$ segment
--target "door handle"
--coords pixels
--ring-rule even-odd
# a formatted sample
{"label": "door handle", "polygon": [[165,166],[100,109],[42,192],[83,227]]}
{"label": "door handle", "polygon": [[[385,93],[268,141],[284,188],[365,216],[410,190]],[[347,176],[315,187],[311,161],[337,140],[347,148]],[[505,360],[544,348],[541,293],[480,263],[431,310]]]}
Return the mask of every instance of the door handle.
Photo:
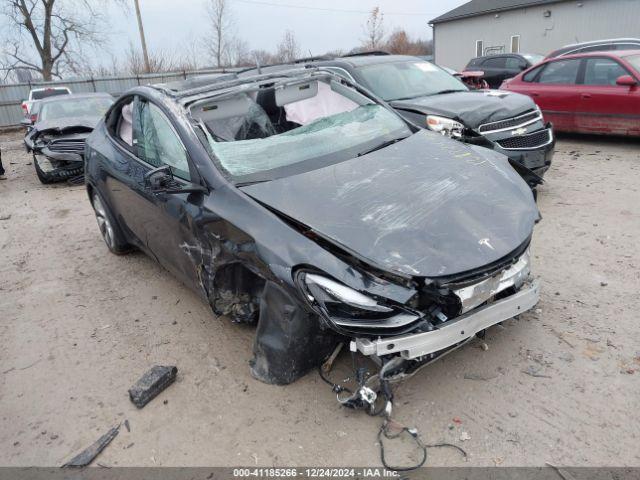
{"label": "door handle", "polygon": [[581,96],[581,98],[585,99],[589,99],[593,96],[589,93],[582,93]]}

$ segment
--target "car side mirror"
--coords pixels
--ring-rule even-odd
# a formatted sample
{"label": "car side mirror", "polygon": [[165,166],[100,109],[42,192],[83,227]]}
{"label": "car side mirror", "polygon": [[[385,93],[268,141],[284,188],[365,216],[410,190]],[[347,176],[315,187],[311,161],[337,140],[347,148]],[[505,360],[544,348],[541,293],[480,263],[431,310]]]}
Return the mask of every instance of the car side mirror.
{"label": "car side mirror", "polygon": [[616,79],[616,84],[620,86],[624,86],[631,87],[636,86],[638,82],[630,75],[622,75]]}
{"label": "car side mirror", "polygon": [[169,165],[164,165],[162,166],[151,170],[144,175],[144,182],[146,187],[153,191],[160,191],[172,186],[171,184],[175,182]]}
{"label": "car side mirror", "polygon": [[145,185],[148,188],[154,193],[174,194],[185,193],[210,193],[207,188],[197,184],[189,183],[185,185],[175,180],[169,165],[164,165],[146,173],[144,177]]}

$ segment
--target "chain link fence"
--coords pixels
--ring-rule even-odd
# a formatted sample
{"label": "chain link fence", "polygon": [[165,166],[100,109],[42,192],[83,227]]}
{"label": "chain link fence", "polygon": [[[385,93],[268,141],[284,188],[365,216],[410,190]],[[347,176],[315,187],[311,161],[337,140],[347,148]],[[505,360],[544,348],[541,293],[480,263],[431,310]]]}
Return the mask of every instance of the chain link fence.
{"label": "chain link fence", "polygon": [[11,84],[0,84],[0,128],[19,125],[24,116],[21,107],[22,101],[28,98],[29,93],[32,88],[67,86],[74,93],[105,92],[117,97],[127,90],[136,86],[143,85],[163,83],[185,79],[189,77],[207,74],[229,72],[234,70],[216,69],[207,70],[188,71],[139,75],[135,76],[110,77],[77,79],[66,81],[34,82]]}

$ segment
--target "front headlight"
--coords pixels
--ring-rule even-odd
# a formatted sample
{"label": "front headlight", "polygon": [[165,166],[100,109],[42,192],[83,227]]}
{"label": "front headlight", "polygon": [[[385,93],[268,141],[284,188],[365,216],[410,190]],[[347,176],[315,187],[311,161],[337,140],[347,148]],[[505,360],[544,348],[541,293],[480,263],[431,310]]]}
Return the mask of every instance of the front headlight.
{"label": "front headlight", "polygon": [[323,318],[335,326],[349,330],[358,329],[397,329],[413,323],[420,319],[419,315],[401,306],[384,305],[373,298],[325,276],[319,274],[303,271],[296,274],[296,281],[311,308]]}
{"label": "front headlight", "polygon": [[376,300],[360,293],[342,284],[323,276],[311,273],[302,273],[302,279],[306,288],[307,300],[313,305],[315,304],[331,316],[347,314],[352,315],[359,315],[363,314],[369,316],[381,313],[388,313],[393,311],[393,309],[379,304]]}
{"label": "front headlight", "polygon": [[426,120],[426,126],[431,130],[453,138],[461,138],[465,127],[460,123],[451,119],[444,117],[433,115],[427,115]]}

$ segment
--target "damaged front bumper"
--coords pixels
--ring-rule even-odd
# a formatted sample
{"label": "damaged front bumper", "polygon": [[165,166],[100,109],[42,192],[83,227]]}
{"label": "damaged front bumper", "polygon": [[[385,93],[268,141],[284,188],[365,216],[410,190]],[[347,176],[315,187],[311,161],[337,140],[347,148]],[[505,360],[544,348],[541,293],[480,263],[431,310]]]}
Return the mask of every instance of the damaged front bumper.
{"label": "damaged front bumper", "polygon": [[444,350],[463,342],[482,330],[520,314],[534,307],[539,299],[539,280],[529,280],[519,291],[508,297],[471,311],[456,318],[444,323],[436,330],[428,332],[376,339],[358,338],[351,341],[351,351],[358,351],[367,356],[382,356],[394,354],[398,354],[405,359],[418,359],[426,355]]}

